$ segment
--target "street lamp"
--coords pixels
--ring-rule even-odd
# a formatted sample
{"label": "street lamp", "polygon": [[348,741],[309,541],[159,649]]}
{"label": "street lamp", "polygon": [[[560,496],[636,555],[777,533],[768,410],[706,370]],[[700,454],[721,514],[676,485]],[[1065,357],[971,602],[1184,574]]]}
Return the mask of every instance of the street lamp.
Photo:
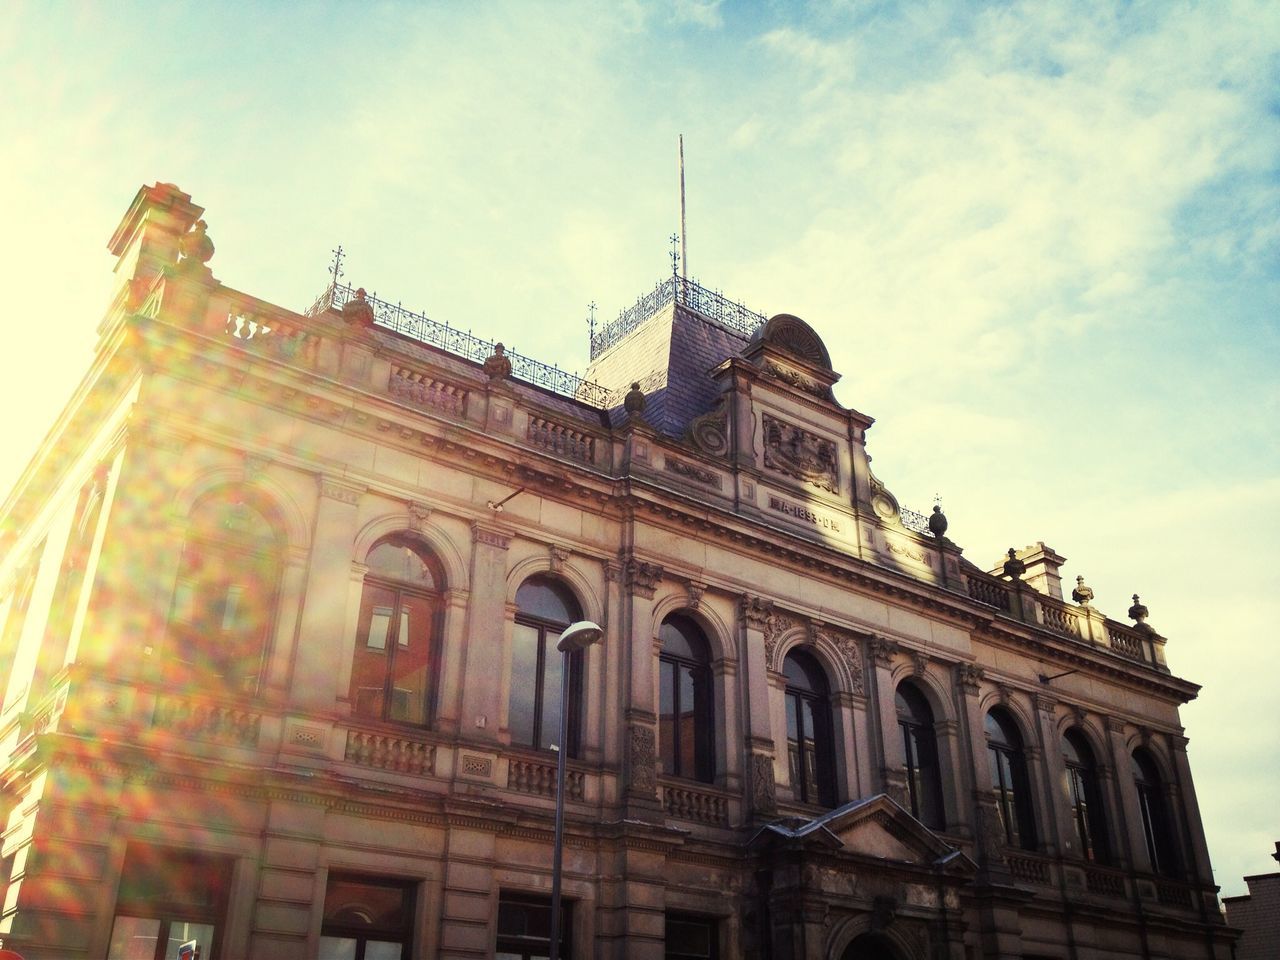
{"label": "street lamp", "polygon": [[552,879],[552,893],[549,960],[559,960],[560,952],[561,875],[562,863],[564,805],[570,686],[570,657],[573,652],[584,650],[603,637],[603,629],[592,621],[580,621],[570,625],[562,634],[556,646],[562,654],[562,689],[558,746],[557,781]]}

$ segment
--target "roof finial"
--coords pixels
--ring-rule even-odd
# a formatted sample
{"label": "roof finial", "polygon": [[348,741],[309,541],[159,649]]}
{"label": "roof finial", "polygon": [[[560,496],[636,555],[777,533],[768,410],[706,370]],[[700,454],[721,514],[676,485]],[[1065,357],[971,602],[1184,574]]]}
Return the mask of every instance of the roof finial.
{"label": "roof finial", "polygon": [[332,250],[333,258],[330,266],[331,284],[336,287],[340,278],[344,275],[341,266],[344,253],[343,247],[339,244],[336,249]]}
{"label": "roof finial", "polygon": [[672,263],[672,269],[673,279],[679,275],[680,254],[677,245],[679,238],[674,232],[669,239],[671,246],[670,258]]}

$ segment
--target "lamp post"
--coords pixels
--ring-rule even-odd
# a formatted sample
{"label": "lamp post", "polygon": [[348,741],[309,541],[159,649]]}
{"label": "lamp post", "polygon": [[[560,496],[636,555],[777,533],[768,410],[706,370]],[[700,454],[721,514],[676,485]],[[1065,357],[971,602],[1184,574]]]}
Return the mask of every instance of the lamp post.
{"label": "lamp post", "polygon": [[570,685],[570,658],[572,653],[583,650],[600,640],[604,634],[602,628],[590,621],[580,621],[570,625],[560,637],[556,647],[562,653],[562,688],[559,738],[558,743],[557,780],[552,878],[552,893],[549,960],[560,960],[560,946],[561,883],[565,787]]}

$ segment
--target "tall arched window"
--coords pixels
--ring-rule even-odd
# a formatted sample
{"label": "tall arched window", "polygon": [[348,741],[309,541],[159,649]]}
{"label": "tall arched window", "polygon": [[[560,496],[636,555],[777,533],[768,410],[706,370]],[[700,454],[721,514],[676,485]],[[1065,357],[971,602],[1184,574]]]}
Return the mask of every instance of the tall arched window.
{"label": "tall arched window", "polygon": [[786,679],[785,694],[790,775],[796,800],[833,807],[836,801],[833,740],[828,684],[824,672],[811,655],[799,650],[788,653],[784,660],[783,673]]}
{"label": "tall arched window", "polygon": [[1033,849],[1037,846],[1027,770],[1021,737],[1012,719],[1003,709],[995,708],[986,715],[985,728],[988,743],[991,783],[1004,832],[1004,839],[1007,845]]}
{"label": "tall arched window", "polygon": [[710,660],[707,642],[698,626],[688,617],[673,614],[665,619],[660,629],[661,648],[660,661],[660,755],[663,773],[708,782],[714,781],[713,707]]}
{"label": "tall arched window", "polygon": [[1146,749],[1139,747],[1131,756],[1132,771],[1137,791],[1145,843],[1152,868],[1155,872],[1171,876],[1178,875],[1180,866],[1164,784],[1157,765]]}
{"label": "tall arched window", "polygon": [[428,724],[442,609],[443,573],[436,559],[420,542],[406,535],[393,535],[376,544],[365,559],[368,569],[364,582],[349,696],[355,716],[416,725]]}
{"label": "tall arched window", "polygon": [[177,576],[169,624],[170,649],[164,665],[170,680],[195,685],[199,692],[255,695],[260,691],[275,612],[280,577],[283,540],[269,506],[237,491],[221,490],[201,498],[193,507]]}
{"label": "tall arched window", "polygon": [[898,687],[896,697],[897,716],[904,747],[904,761],[911,814],[930,828],[941,829],[946,826],[932,710],[922,693],[911,683],[903,683]]}
{"label": "tall arched window", "polygon": [[1077,730],[1068,730],[1063,739],[1063,750],[1072,805],[1072,817],[1081,856],[1105,864],[1110,862],[1106,823],[1096,763],[1093,752],[1084,736]]}
{"label": "tall arched window", "polygon": [[[581,608],[571,593],[559,582],[549,577],[535,576],[524,582],[516,593],[517,612],[513,632],[512,675],[508,726],[513,744],[548,750],[558,742],[563,678],[563,656],[555,646],[567,625],[582,619]],[[570,655],[570,680],[567,756],[577,756],[581,722],[580,712],[583,665],[583,651],[577,651]]]}

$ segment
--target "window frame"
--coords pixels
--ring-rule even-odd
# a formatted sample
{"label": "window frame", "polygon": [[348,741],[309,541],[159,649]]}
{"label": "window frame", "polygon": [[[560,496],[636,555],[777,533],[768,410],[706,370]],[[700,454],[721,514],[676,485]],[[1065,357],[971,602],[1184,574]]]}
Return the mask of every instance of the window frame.
{"label": "window frame", "polygon": [[[664,960],[718,960],[720,953],[720,918],[718,917],[680,911],[667,910],[664,917]],[[708,932],[709,953],[698,953],[674,952],[670,949],[670,929],[672,922],[705,928]]]}
{"label": "window frame", "polygon": [[[494,918],[495,935],[494,948],[496,957],[514,956],[519,960],[535,960],[548,956],[550,944],[551,897],[511,890],[499,890],[498,911]],[[503,906],[535,909],[539,911],[539,917],[544,911],[548,933],[545,938],[504,932],[502,928]],[[560,957],[564,960],[572,960],[573,945],[572,941],[574,902],[567,898],[561,898]]]}
{"label": "window frame", "polygon": [[[127,850],[112,911],[111,935],[113,940],[117,922],[120,918],[158,921],[153,960],[169,960],[166,950],[172,925],[176,923],[191,923],[213,927],[209,943],[201,945],[203,960],[217,960],[223,953],[226,930],[226,920],[233,878],[233,865],[230,857],[197,851],[131,843]],[[200,887],[213,891],[206,904],[194,904],[180,895],[169,899],[167,894],[153,897],[136,894],[130,890],[130,884],[138,884],[175,872],[180,876],[184,870],[195,871],[203,869],[212,875]]]}
{"label": "window frame", "polygon": [[[903,742],[903,755],[908,799],[912,816],[930,829],[943,831],[946,826],[946,812],[942,788],[941,771],[933,712],[926,696],[910,681],[902,681],[894,692],[898,723]],[[912,698],[918,699],[918,704],[911,703]]]}
{"label": "window frame", "polygon": [[[659,759],[664,775],[709,784],[716,781],[714,699],[709,645],[702,630],[692,618],[682,614],[673,614],[663,619],[658,636],[668,630],[677,631],[693,652],[693,657],[672,651],[664,638],[659,656],[659,695],[658,699],[659,739]],[[693,728],[693,769],[686,771],[680,746],[681,738],[674,735],[682,722],[682,679],[687,674],[694,702],[690,711]],[[666,694],[670,695],[674,719],[669,725],[663,721],[667,715],[662,706]],[[666,667],[671,667],[671,682],[669,688]],[[668,753],[672,762],[668,768]]]}
{"label": "window frame", "polygon": [[[353,874],[344,872],[331,872],[326,879],[325,902],[322,909],[321,938],[352,939],[356,941],[354,960],[364,960],[370,940],[385,943],[396,942],[401,946],[401,959],[413,956],[414,938],[414,922],[417,902],[418,882],[410,879]],[[399,927],[346,922],[328,915],[330,883],[347,883],[400,891],[403,919]]]}
{"label": "window frame", "polygon": [[1178,847],[1175,825],[1163,775],[1159,765],[1149,751],[1139,746],[1130,755],[1131,765],[1144,839],[1152,873],[1171,878],[1180,878],[1183,872],[1181,852]]}
{"label": "window frame", "polygon": [[[802,650],[792,650],[783,658],[784,701],[788,724],[786,733],[789,769],[794,800],[801,803],[830,808],[837,806],[838,796],[835,771],[834,727],[829,683],[825,671],[812,655]],[[797,687],[786,674],[787,661],[793,662],[806,678],[809,687]],[[810,796],[809,769],[809,752],[804,748],[807,742],[812,742],[813,791],[817,796]],[[805,705],[813,722],[812,738],[805,738]],[[791,738],[791,722],[799,733],[798,743]],[[821,683],[814,684],[815,674]]]}
{"label": "window frame", "polygon": [[[564,657],[556,646],[561,635],[572,623],[582,619],[581,606],[573,592],[561,581],[553,577],[535,574],[521,583],[520,590],[529,585],[547,587],[562,601],[571,601],[565,612],[571,619],[563,623],[518,607],[513,622],[536,631],[535,651],[533,713],[530,736],[518,740],[512,735],[512,746],[543,752],[554,752],[554,747],[563,747],[567,758],[576,759],[580,756],[583,719],[583,677],[585,670],[585,656],[582,650],[573,650],[568,657],[569,680],[567,704],[560,703],[561,712],[568,709],[567,744],[556,744],[560,730],[544,730],[544,709],[549,692],[561,697],[562,690],[549,691],[547,685],[547,660],[549,656]],[[508,695],[508,734],[511,735],[511,697],[520,678],[515,675],[514,664],[516,656],[514,645],[522,642],[518,635],[513,635],[511,690]],[[555,686],[563,686],[562,675]]]}
{"label": "window frame", "polygon": [[[418,538],[402,533],[396,533],[379,539],[365,554],[367,560],[376,550],[387,545],[412,551],[426,568],[433,584],[429,586],[372,570],[366,571],[362,585],[349,696],[353,718],[419,729],[430,729],[435,714],[439,683],[439,666],[445,599],[443,570],[433,551]],[[413,601],[426,602],[428,610],[421,722],[396,717],[396,659],[407,644],[401,642],[400,632],[405,622],[406,604]],[[384,657],[379,715],[361,711],[356,663],[363,653],[379,649]],[[391,595],[390,613],[381,648],[368,645],[374,612],[386,608],[382,605],[370,603],[378,590]]]}
{"label": "window frame", "polygon": [[[1021,735],[1016,724],[1007,712],[996,706],[987,712],[984,727],[987,743],[991,788],[1005,835],[1004,839],[1007,846],[1033,851],[1039,848],[1026,754]],[[1001,732],[1002,740],[998,743],[992,739],[991,730],[992,721]]]}
{"label": "window frame", "polygon": [[1070,747],[1074,757],[1065,748],[1063,752],[1066,770],[1070,813],[1082,858],[1103,865],[1110,865],[1111,859],[1107,822],[1096,758],[1091,746],[1083,733],[1073,728],[1063,734],[1063,744]]}

